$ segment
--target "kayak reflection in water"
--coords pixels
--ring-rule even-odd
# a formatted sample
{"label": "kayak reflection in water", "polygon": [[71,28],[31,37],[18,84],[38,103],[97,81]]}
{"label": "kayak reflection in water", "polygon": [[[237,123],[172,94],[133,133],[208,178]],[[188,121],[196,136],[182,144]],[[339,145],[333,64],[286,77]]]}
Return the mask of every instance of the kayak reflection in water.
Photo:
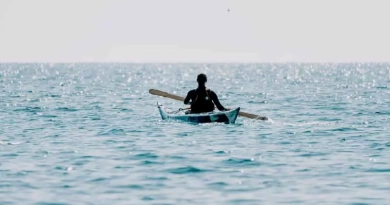
{"label": "kayak reflection in water", "polygon": [[190,113],[196,113],[209,112],[214,111],[215,107],[215,106],[221,111],[226,111],[230,110],[230,109],[223,107],[219,101],[216,93],[205,86],[205,85],[207,81],[207,76],[203,73],[198,75],[197,80],[198,84],[198,88],[189,91],[185,99],[184,100],[184,104],[191,104],[191,109]]}

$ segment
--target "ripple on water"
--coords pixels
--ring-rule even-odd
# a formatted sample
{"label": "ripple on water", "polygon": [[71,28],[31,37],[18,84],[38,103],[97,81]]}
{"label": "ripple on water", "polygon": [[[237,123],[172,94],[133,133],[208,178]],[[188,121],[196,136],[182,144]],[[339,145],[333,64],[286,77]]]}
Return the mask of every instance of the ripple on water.
{"label": "ripple on water", "polygon": [[41,107],[24,107],[22,108],[17,108],[13,111],[18,112],[28,112],[35,113],[40,112],[44,109]]}
{"label": "ripple on water", "polygon": [[140,164],[141,165],[156,165],[163,164],[165,163],[155,161],[147,160],[143,160],[145,161],[141,161]]}
{"label": "ripple on water", "polygon": [[228,165],[235,166],[245,166],[243,167],[252,166],[259,166],[262,164],[259,162],[254,160],[254,158],[247,159],[245,158],[230,158],[228,159],[223,161],[223,163]]}
{"label": "ripple on water", "polygon": [[98,133],[98,135],[103,136],[118,135],[126,135],[127,132],[123,129],[119,129],[115,128],[114,129],[110,129],[107,131],[103,131]]}
{"label": "ripple on water", "polygon": [[63,107],[59,107],[55,109],[58,111],[73,112],[75,112],[79,110],[75,108]]}
{"label": "ripple on water", "polygon": [[137,159],[154,159],[158,158],[158,155],[151,153],[147,152],[149,153],[144,153],[136,154],[134,157]]}
{"label": "ripple on water", "polygon": [[182,167],[174,168],[166,170],[166,172],[173,174],[190,174],[201,173],[209,171],[209,170],[197,168],[198,167],[188,166],[184,166],[186,167]]}
{"label": "ripple on water", "polygon": [[215,189],[217,189],[218,190],[223,188],[229,186],[229,184],[225,182],[222,182],[218,181],[220,182],[216,182],[208,183],[207,185],[212,188]]}

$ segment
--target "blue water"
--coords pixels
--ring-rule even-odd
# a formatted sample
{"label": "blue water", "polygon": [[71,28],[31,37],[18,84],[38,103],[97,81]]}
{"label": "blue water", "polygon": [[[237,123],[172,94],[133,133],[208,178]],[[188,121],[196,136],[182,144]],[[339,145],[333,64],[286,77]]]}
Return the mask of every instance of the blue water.
{"label": "blue water", "polygon": [[[390,108],[390,64],[381,63],[355,64],[85,64],[0,64],[0,204],[223,204],[389,204],[390,200]],[[196,88],[196,75],[204,71],[209,77],[208,86],[217,93],[223,105],[232,108],[240,106],[242,111],[269,117],[270,121],[257,121],[239,117],[234,125],[212,124],[196,125],[187,123],[161,120],[156,105],[157,101],[174,110],[185,106],[181,102],[148,94],[149,89],[153,88],[183,96],[191,89]]]}

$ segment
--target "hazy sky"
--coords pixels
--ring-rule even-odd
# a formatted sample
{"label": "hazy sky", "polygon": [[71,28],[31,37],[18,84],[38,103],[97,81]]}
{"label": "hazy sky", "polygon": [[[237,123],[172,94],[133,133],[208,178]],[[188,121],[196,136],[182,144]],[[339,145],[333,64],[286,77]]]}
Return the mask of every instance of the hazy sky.
{"label": "hazy sky", "polygon": [[390,61],[390,1],[384,0],[261,0],[0,0],[0,62],[32,61],[61,62],[89,61],[142,62],[264,62],[297,61]]}

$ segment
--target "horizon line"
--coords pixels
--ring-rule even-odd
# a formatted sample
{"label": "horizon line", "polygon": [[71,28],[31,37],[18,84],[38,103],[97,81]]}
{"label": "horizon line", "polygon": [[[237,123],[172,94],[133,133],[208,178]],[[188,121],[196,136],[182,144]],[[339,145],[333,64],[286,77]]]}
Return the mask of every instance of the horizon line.
{"label": "horizon line", "polygon": [[199,61],[195,62],[191,61],[0,61],[0,64],[34,64],[38,63],[45,64],[67,64],[88,63],[95,63],[108,64],[112,63],[119,64],[291,64],[289,63],[298,64],[334,64],[357,63],[390,63],[390,59],[389,61],[236,61],[238,62],[230,61]]}

